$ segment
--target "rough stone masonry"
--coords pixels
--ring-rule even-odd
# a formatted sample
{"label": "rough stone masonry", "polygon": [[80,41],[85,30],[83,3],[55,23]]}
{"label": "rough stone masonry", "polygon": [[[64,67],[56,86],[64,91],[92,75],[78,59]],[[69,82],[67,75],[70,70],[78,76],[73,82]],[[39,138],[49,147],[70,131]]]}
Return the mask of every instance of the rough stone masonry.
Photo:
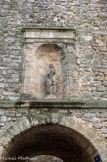
{"label": "rough stone masonry", "polygon": [[[4,156],[11,155],[18,156],[21,149],[23,156],[27,154],[30,156],[49,154],[57,156],[63,160],[69,162],[73,159],[74,162],[95,162],[96,158],[99,153],[103,162],[107,162],[107,20],[107,0],[38,0],[0,0],[0,158]],[[75,33],[75,40],[72,42],[73,46],[75,41],[75,50],[73,59],[76,58],[77,69],[76,72],[71,65],[71,71],[75,71],[76,81],[78,81],[79,91],[79,98],[77,98],[77,94],[67,97],[70,99],[64,102],[63,99],[59,101],[35,101],[37,100],[31,101],[31,96],[27,96],[25,101],[23,97],[22,90],[24,86],[23,84],[25,80],[23,73],[24,69],[23,65],[24,59],[23,48],[27,48],[26,41],[23,36],[27,29],[33,30],[34,28],[57,29],[57,30],[72,29]],[[37,149],[30,152],[31,148],[37,148],[32,145],[38,143],[38,141],[42,141],[43,140],[45,150],[41,147],[42,143]],[[43,132],[43,137],[41,134],[40,140],[37,134],[37,141],[35,141],[34,134],[40,131]],[[46,140],[48,135],[50,143],[47,141],[48,148],[45,147]],[[57,143],[61,151],[66,151],[62,152],[56,149]],[[53,138],[56,142],[53,145],[52,140]],[[66,153],[71,149],[70,155]],[[49,135],[49,130],[54,133]],[[47,127],[51,124],[52,129]],[[52,151],[50,146],[54,146]],[[74,86],[75,78],[72,83]],[[25,136],[27,140],[23,141]],[[67,142],[68,148],[65,147]],[[73,147],[73,151],[71,148],[71,144]],[[46,130],[43,129],[46,125]],[[66,47],[64,43],[63,48]],[[14,148],[16,144],[17,149]],[[69,77],[75,77],[73,75]],[[28,151],[24,151],[28,148]],[[56,136],[59,140],[57,141]],[[2,159],[0,160],[7,161]]]}
{"label": "rough stone masonry", "polygon": [[83,99],[107,99],[107,53],[106,55],[107,50],[106,43],[107,39],[106,32],[106,12],[107,4],[106,0],[75,0],[77,1],[69,0],[58,0],[60,1],[52,0],[53,1],[48,0],[44,1],[40,0],[26,0],[20,1],[22,0],[17,1],[7,0],[1,0],[0,3],[0,54],[1,54],[0,58],[1,64],[0,68],[1,70],[0,87],[0,91],[1,95],[0,96],[1,100],[8,100],[12,101],[12,100],[16,101],[20,99],[20,90],[22,83],[21,79],[22,69],[23,55],[21,50],[23,45],[21,29],[24,27],[34,26],[39,27],[68,27],[76,29],[76,53],[78,56],[77,61],[79,65],[79,82]]}

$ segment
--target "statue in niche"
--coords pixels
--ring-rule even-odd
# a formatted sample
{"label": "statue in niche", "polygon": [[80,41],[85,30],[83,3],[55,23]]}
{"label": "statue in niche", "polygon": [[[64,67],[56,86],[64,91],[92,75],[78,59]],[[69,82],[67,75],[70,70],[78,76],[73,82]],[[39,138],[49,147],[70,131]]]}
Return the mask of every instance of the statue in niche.
{"label": "statue in niche", "polygon": [[48,96],[55,96],[56,94],[56,72],[54,67],[53,64],[50,64],[49,63],[47,72],[46,77],[46,91]]}

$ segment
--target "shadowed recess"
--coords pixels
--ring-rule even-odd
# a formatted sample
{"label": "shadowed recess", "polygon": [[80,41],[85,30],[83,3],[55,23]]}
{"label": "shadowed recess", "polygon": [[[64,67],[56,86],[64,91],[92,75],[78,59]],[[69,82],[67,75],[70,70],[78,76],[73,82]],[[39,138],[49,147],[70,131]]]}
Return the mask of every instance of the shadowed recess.
{"label": "shadowed recess", "polygon": [[[35,127],[33,127],[22,132],[18,135],[13,138],[12,140],[13,141],[9,143],[4,154],[7,157],[17,157],[17,160],[19,156],[26,157],[34,157],[40,155],[50,155],[55,156],[61,159],[65,162],[89,162],[93,162],[92,156],[96,151],[96,150],[89,140],[84,137],[84,136],[72,129],[68,128],[64,126],[48,124],[49,125],[39,125]],[[16,161],[21,161],[20,159]]]}

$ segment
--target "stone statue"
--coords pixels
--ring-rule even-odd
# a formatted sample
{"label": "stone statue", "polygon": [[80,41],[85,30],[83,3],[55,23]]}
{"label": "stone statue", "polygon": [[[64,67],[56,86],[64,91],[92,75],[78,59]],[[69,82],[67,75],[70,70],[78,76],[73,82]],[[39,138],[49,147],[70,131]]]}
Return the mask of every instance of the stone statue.
{"label": "stone statue", "polygon": [[55,77],[56,72],[54,67],[53,64],[49,64],[48,66],[48,70],[46,76],[46,87],[47,95],[55,95],[56,93],[56,80],[55,82],[56,78],[56,75]]}

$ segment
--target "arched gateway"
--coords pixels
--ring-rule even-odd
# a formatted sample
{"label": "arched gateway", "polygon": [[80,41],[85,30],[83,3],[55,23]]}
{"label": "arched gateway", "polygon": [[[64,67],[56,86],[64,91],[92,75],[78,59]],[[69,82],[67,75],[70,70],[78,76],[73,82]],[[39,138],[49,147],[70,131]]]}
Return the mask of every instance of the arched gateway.
{"label": "arched gateway", "polygon": [[24,131],[20,133],[13,138],[12,137],[12,142],[9,143],[6,149],[5,156],[10,157],[15,157],[20,161],[25,158],[26,160],[26,157],[34,157],[38,155],[52,155],[58,157],[62,159],[66,162],[81,162],[79,161],[86,162],[93,162],[93,156],[96,152],[96,150],[89,140],[82,135],[78,132],[72,129],[68,128],[64,126],[61,126],[57,124],[50,124],[46,125],[40,125],[27,129]]}
{"label": "arched gateway", "polygon": [[[89,135],[92,130],[91,126],[87,128],[87,122],[83,121],[78,118],[78,122],[74,123],[75,120],[76,122],[76,118],[72,117],[73,118],[66,117],[69,118],[65,121],[64,122],[65,117],[61,119],[61,114],[58,115],[55,122],[55,117],[49,116],[48,117],[49,113],[47,111],[47,115],[43,115],[39,114],[39,110],[31,110],[31,112],[29,111],[28,115],[23,117],[19,119],[14,122],[10,122],[1,130],[0,135],[1,136],[0,143],[0,153],[1,153],[0,157],[2,157],[1,161],[3,162],[7,161],[7,160],[11,162],[14,161],[26,161],[27,157],[31,158],[40,155],[50,155],[55,156],[61,159],[65,162],[95,162],[95,157],[99,156],[98,152],[91,142],[92,140],[91,136]],[[54,113],[50,113],[54,115],[55,115],[55,111]],[[43,110],[41,111],[45,111],[47,110]]]}
{"label": "arched gateway", "polygon": [[[107,23],[106,18],[107,4],[107,0],[0,0],[0,162],[24,162],[61,162],[61,160],[64,162],[107,162],[107,47]],[[36,160],[32,161],[29,157],[36,157]]]}

